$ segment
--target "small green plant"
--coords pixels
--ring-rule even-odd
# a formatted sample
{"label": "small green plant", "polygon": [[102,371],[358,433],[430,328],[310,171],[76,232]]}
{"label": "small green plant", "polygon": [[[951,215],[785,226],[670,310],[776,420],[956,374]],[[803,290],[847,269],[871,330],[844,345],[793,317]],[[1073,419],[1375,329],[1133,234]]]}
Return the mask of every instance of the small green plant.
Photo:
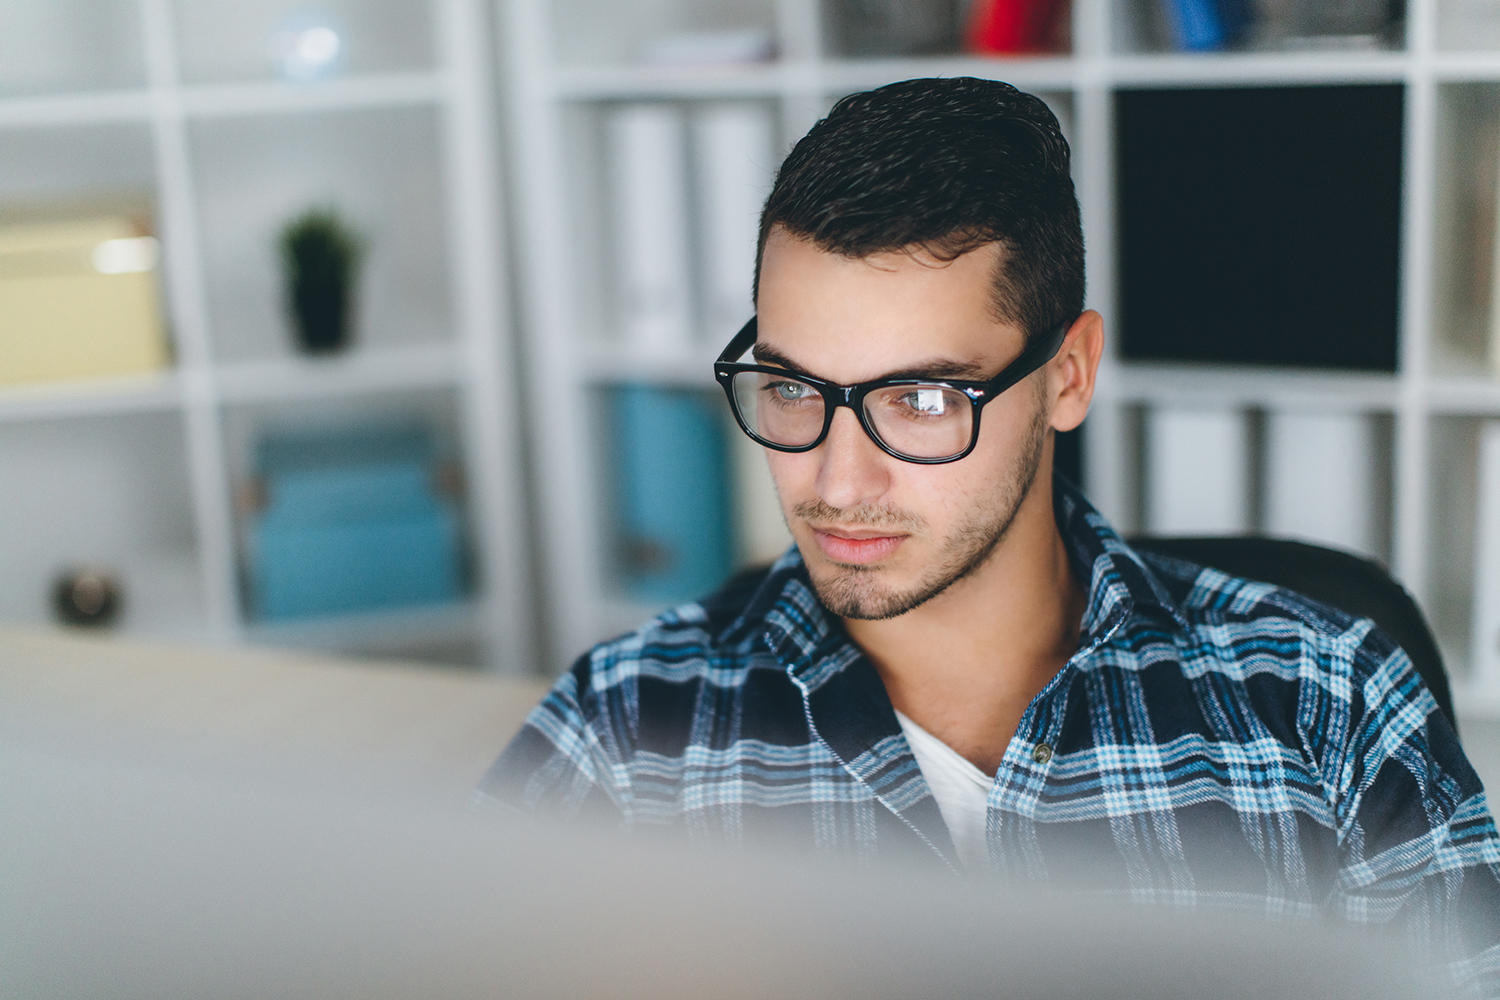
{"label": "small green plant", "polygon": [[287,286],[287,295],[299,346],[308,353],[330,353],[346,347],[350,338],[352,295],[364,250],[363,241],[342,219],[336,210],[330,207],[310,209],[291,221],[282,232],[280,246]]}

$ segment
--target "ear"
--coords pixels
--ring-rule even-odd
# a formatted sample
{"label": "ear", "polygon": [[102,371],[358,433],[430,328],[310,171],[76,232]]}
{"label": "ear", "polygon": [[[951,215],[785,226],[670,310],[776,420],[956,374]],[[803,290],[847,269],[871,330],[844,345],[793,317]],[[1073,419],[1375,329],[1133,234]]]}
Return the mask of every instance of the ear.
{"label": "ear", "polygon": [[1097,372],[1103,349],[1103,321],[1099,313],[1088,309],[1075,320],[1057,354],[1047,366],[1048,392],[1051,404],[1049,426],[1058,431],[1069,431],[1081,424],[1087,414],[1095,388]]}

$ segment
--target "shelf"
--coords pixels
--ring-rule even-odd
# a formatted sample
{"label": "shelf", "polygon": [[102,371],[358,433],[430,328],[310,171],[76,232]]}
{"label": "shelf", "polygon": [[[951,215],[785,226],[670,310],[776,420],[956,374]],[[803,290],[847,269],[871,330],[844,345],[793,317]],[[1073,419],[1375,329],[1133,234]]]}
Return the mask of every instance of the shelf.
{"label": "shelf", "polygon": [[366,350],[353,349],[350,353],[327,357],[283,358],[222,364],[215,369],[220,389],[225,402],[242,403],[357,396],[384,392],[452,386],[458,383],[462,370],[457,349],[452,343],[419,347]]}
{"label": "shelf", "polygon": [[257,622],[245,626],[244,637],[248,643],[321,649],[409,647],[475,640],[481,635],[479,607],[472,600],[452,603],[389,609],[328,617],[279,622]]}
{"label": "shelf", "polygon": [[638,65],[558,68],[553,83],[558,98],[565,100],[603,100],[648,98],[773,97],[783,92],[796,77],[796,69],[786,64],[769,63],[765,64],[735,64],[715,66],[663,67]]}
{"label": "shelf", "polygon": [[907,58],[831,59],[823,63],[820,75],[824,90],[833,93],[870,89],[911,77],[932,76],[969,76],[1004,80],[1023,90],[1052,90],[1069,89],[1076,85],[1085,62],[1069,56],[1038,56],[980,57],[965,55]]}
{"label": "shelf", "polygon": [[0,128],[70,125],[149,120],[152,109],[151,93],[143,88],[75,94],[0,98]]}
{"label": "shelf", "polygon": [[1446,53],[1432,57],[1431,66],[1434,76],[1442,82],[1485,81],[1500,80],[1500,52],[1468,52],[1464,53]]}
{"label": "shelf", "polygon": [[1175,54],[1171,53],[1116,56],[1103,61],[1102,68],[1108,81],[1116,86],[1133,88],[1210,85],[1313,84],[1404,82],[1413,62],[1406,53],[1389,51],[1351,52],[1333,50],[1308,52]]}
{"label": "shelf", "polygon": [[1120,402],[1135,403],[1165,402],[1222,406],[1305,408],[1327,410],[1394,410],[1400,387],[1396,376],[1387,374],[1275,369],[1224,368],[1206,365],[1122,362],[1100,373],[1099,396]]}
{"label": "shelf", "polygon": [[181,406],[183,398],[180,376],[174,372],[160,372],[140,375],[5,387],[0,389],[0,423],[171,411]]}
{"label": "shelf", "polygon": [[[204,118],[347,109],[402,107],[438,104],[446,98],[450,85],[444,73],[413,72],[352,76],[311,84],[297,84],[274,81],[240,84],[212,84],[185,86],[176,89],[183,111],[191,117]],[[0,128],[67,125],[150,120],[156,95],[146,88],[114,91],[0,99]]]}
{"label": "shelf", "polygon": [[1500,415],[1500,382],[1481,376],[1447,376],[1432,378],[1427,385],[1428,406],[1433,413],[1453,415]]}
{"label": "shelf", "polygon": [[448,80],[442,73],[410,72],[342,77],[318,83],[298,84],[277,81],[237,84],[207,84],[182,87],[180,91],[183,109],[190,117],[201,118],[350,109],[407,107],[436,104],[445,99],[449,89]]}
{"label": "shelf", "polygon": [[[965,55],[913,58],[827,59],[815,62],[792,61],[760,65],[660,67],[638,65],[558,68],[553,85],[557,97],[564,100],[597,100],[651,98],[773,97],[796,89],[834,94],[872,88],[911,77],[967,75],[1004,80],[1025,90],[1058,91],[1093,83],[1133,88],[1158,86],[1363,83],[1404,82],[1418,64],[1413,57],[1402,51],[1353,52],[1330,50],[1301,52],[1119,54],[1096,59],[1066,55],[980,57]],[[1500,54],[1479,53],[1437,57],[1430,62],[1433,72],[1445,79],[1500,79]]]}

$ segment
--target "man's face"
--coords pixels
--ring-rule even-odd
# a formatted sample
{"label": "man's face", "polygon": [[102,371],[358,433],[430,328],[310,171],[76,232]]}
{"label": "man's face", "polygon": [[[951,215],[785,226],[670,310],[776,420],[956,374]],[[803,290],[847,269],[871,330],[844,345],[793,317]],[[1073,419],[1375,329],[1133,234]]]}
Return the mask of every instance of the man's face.
{"label": "man's face", "polygon": [[[1033,482],[1042,454],[1047,422],[1039,372],[984,406],[976,449],[960,461],[937,465],[913,464],[889,456],[864,434],[852,409],[839,407],[825,442],[801,454],[766,451],[786,518],[823,604],[844,618],[893,618],[931,599],[979,567],[1001,539]],[[755,353],[762,363],[787,365],[843,385],[899,374],[972,379],[991,378],[1021,353],[1024,337],[1018,326],[998,321],[992,311],[992,279],[1000,250],[991,244],[947,263],[923,254],[886,253],[856,259],[828,253],[777,228],[766,243],[758,292],[759,338]]]}

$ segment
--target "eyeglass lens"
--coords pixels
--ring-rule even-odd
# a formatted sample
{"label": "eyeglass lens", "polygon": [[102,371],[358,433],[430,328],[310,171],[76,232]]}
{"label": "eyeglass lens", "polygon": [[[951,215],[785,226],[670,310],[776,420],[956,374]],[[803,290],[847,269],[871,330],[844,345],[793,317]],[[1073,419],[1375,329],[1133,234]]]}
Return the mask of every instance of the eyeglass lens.
{"label": "eyeglass lens", "polygon": [[[973,406],[963,393],[937,384],[886,386],[865,395],[863,405],[866,426],[892,451],[916,458],[944,458],[959,454],[969,446],[973,427]],[[827,403],[817,388],[794,377],[762,372],[738,372],[732,380],[732,396],[742,421],[766,443],[793,448],[806,447],[816,440],[824,428]]]}

